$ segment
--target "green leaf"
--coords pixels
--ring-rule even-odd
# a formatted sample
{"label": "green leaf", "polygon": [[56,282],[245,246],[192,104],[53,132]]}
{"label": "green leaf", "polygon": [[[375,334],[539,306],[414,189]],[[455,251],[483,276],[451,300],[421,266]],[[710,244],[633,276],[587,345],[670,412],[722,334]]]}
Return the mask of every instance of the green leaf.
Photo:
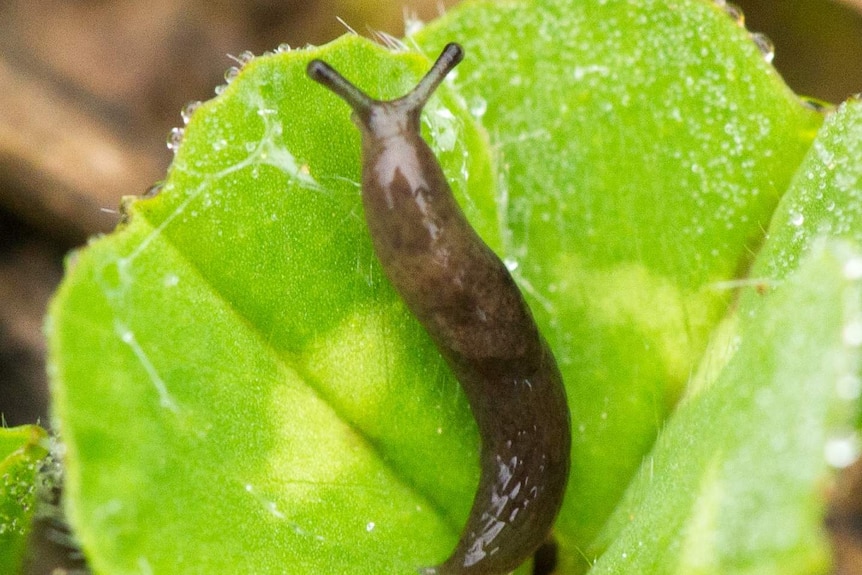
{"label": "green leaf", "polygon": [[0,428],[0,572],[11,574],[18,573],[24,558],[26,541],[31,529],[31,524],[36,502],[36,481],[40,461],[48,454],[45,445],[47,433],[35,424],[13,428]]}
{"label": "green leaf", "polygon": [[558,357],[569,392],[573,426],[572,472],[565,505],[556,532],[566,545],[570,561],[587,566],[578,550],[587,547],[617,502],[695,368],[712,331],[734,297],[733,292],[716,287],[745,270],[774,209],[822,120],[791,92],[765,60],[747,32],[713,3],[700,1],[636,2],[595,0],[469,4],[417,35],[420,44],[433,54],[447,39],[464,42],[467,56],[459,72],[459,87],[467,102],[485,111],[481,118],[497,151],[502,181],[499,203],[506,211],[507,255],[519,264],[518,276]]}
{"label": "green leaf", "polygon": [[831,475],[830,465],[844,466],[852,462],[855,438],[852,425],[858,405],[859,343],[846,336],[862,318],[862,285],[859,274],[847,272],[862,264],[862,252],[855,245],[831,244],[815,249],[783,283],[740,312],[738,332],[717,342],[705,361],[726,362],[712,383],[684,401],[665,429],[612,520],[607,537],[612,541],[590,574],[813,574],[829,572],[830,550],[823,528],[825,487]]}
{"label": "green leaf", "polygon": [[[66,492],[70,519],[96,573],[160,573],[240,571],[259,573],[408,573],[447,554],[465,520],[477,477],[478,444],[469,408],[427,338],[389,286],[371,252],[358,195],[358,137],[344,105],[305,76],[305,63],[314,56],[325,58],[351,76],[386,79],[385,96],[404,92],[430,65],[423,56],[395,55],[358,38],[347,38],[327,48],[261,58],[249,64],[224,93],[195,112],[161,195],[127,205],[129,221],[121,230],[80,252],[52,306],[49,336],[54,377],[55,412],[68,447]],[[441,156],[461,199],[469,188],[470,215],[493,232],[496,215],[489,193],[490,165],[479,134],[443,87],[426,114]]]}
{"label": "green leaf", "polygon": [[602,544],[610,545],[591,573],[808,574],[829,572],[830,557],[822,526],[827,506],[825,486],[831,481],[835,469],[851,464],[859,454],[858,426],[862,332],[862,166],[862,101],[848,102],[830,116],[798,170],[770,225],[765,242],[741,295],[738,311],[718,330],[682,405],[675,413],[603,535]]}
{"label": "green leaf", "polygon": [[818,239],[824,237],[847,239],[862,245],[862,134],[862,102],[857,98],[844,104],[829,117],[796,173],[789,189],[776,210],[767,236],[767,240],[751,273],[753,277],[773,282],[779,282],[798,265],[798,261]]}
{"label": "green leaf", "polygon": [[372,254],[359,200],[359,136],[343,103],[304,76],[310,58],[322,57],[377,98],[400,96],[420,77],[445,41],[463,42],[468,56],[423,114],[424,130],[471,222],[516,273],[561,364],[574,417],[573,474],[558,527],[563,573],[576,573],[587,565],[578,550],[589,548],[654,441],[735,294],[720,286],[746,269],[769,218],[822,120],[782,83],[744,30],[709,1],[551,0],[467,3],[411,39],[427,56],[389,52],[352,36],[325,47],[254,59],[217,98],[194,112],[160,196],[127,202],[128,223],[77,254],[51,307],[48,330],[56,418],[67,446],[67,506],[70,520],[96,574],[242,571],[258,573],[408,573],[447,556],[466,518],[476,485],[479,439],[465,399],[425,334],[392,291]]}

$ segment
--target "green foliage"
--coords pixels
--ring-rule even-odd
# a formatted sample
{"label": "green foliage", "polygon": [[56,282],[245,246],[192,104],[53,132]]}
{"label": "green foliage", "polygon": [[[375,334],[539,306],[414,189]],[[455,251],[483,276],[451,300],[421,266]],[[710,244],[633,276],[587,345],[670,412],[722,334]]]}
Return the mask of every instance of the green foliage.
{"label": "green foliage", "polygon": [[47,455],[45,430],[33,425],[12,428],[0,428],[0,573],[17,573],[23,561],[27,537],[30,532],[36,501],[36,480],[40,461]]}
{"label": "green foliage", "polygon": [[833,116],[813,144],[823,118],[787,89],[743,28],[706,1],[539,0],[469,3],[406,40],[421,53],[393,53],[352,36],[323,47],[256,58],[218,97],[195,110],[160,195],[126,203],[127,223],[77,254],[52,306],[48,330],[57,421],[67,446],[67,505],[70,519],[96,573],[411,573],[448,555],[466,518],[476,485],[479,438],[464,397],[423,331],[394,294],[373,257],[360,206],[358,135],[344,103],[305,77],[305,63],[322,57],[375,97],[397,97],[414,84],[446,41],[461,41],[468,56],[425,109],[422,126],[471,222],[513,270],[557,356],[567,385],[573,421],[573,473],[557,529],[563,574],[584,572],[594,558],[596,573],[822,573],[827,559],[820,527],[830,454],[851,442],[858,393],[859,265],[860,105],[855,101]]}

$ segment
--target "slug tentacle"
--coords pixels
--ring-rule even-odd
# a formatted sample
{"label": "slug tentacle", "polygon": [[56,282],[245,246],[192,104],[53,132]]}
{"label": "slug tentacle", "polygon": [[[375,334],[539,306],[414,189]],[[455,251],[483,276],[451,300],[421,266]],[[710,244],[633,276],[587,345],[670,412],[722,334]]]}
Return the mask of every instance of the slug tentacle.
{"label": "slug tentacle", "polygon": [[308,65],[308,75],[334,92],[354,108],[353,119],[362,133],[362,197],[366,220],[377,257],[393,286],[432,338],[466,394],[481,436],[481,477],[468,520],[453,553],[443,564],[421,570],[426,575],[505,575],[522,563],[545,541],[561,506],[569,471],[570,427],[568,407],[561,376],[550,348],[540,334],[523,296],[503,263],[470,226],[456,201],[435,156],[420,135],[419,116],[425,103],[449,71],[461,61],[464,51],[456,44],[449,44],[431,69],[408,95],[389,101],[374,100],[319,59]]}
{"label": "slug tentacle", "polygon": [[376,102],[353,84],[347,80],[339,73],[326,63],[320,60],[312,60],[307,67],[307,72],[310,77],[319,83],[325,86],[343,99],[353,108],[356,113],[363,115],[367,115]]}
{"label": "slug tentacle", "polygon": [[432,67],[414,88],[413,90],[403,97],[395,101],[409,109],[419,112],[436,89],[449,73],[463,58],[463,49],[456,43],[448,43]]}

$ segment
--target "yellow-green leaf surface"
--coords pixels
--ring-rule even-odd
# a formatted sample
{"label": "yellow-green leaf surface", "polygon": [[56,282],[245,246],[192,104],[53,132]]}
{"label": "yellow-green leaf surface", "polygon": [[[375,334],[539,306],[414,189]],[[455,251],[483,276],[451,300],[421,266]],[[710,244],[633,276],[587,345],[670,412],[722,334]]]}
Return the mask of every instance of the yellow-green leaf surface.
{"label": "yellow-green leaf surface", "polygon": [[862,317],[862,276],[849,271],[862,264],[862,254],[855,245],[838,244],[816,249],[779,287],[761,295],[757,305],[742,308],[737,332],[717,344],[712,359],[726,363],[709,385],[684,402],[670,420],[615,515],[606,538],[610,544],[590,573],[595,575],[643,573],[656,574],[740,574],[811,575],[830,573],[830,550],[823,526],[826,487],[835,468],[849,464],[855,456],[854,422],[858,399],[859,342],[848,340],[847,333]]}
{"label": "yellow-green leaf surface", "polygon": [[36,480],[40,461],[47,455],[45,430],[33,425],[12,428],[0,428],[0,573],[13,574],[18,572],[24,557],[26,540],[31,528],[31,524],[36,502]]}
{"label": "yellow-green leaf surface", "polygon": [[359,137],[345,104],[304,76],[312,57],[323,58],[375,97],[400,96],[414,84],[446,41],[463,42],[468,57],[438,91],[423,114],[423,128],[470,220],[516,275],[559,359],[568,390],[574,428],[572,479],[556,533],[561,542],[562,573],[579,573],[611,540],[594,541],[645,457],[736,293],[726,286],[744,272],[822,119],[787,89],[750,37],[720,6],[706,1],[549,0],[468,3],[404,42],[415,50],[394,53],[352,36],[322,48],[270,55],[248,62],[221,95],[195,110],[160,195],[126,203],[127,223],[70,258],[68,275],[52,305],[48,326],[56,418],[67,446],[67,506],[70,520],[96,574],[155,573],[407,573],[445,558],[465,521],[478,477],[478,436],[465,399],[426,336],[391,289],[372,254],[359,197]]}
{"label": "yellow-green leaf surface", "polygon": [[[252,573],[406,573],[445,554],[467,512],[476,477],[477,442],[469,409],[420,328],[406,313],[373,259],[358,200],[358,137],[342,104],[305,77],[305,62],[317,55],[356,75],[379,79],[381,93],[391,96],[407,89],[429,65],[417,55],[394,56],[354,37],[328,49],[280,55],[253,61],[221,96],[195,112],[161,195],[128,205],[129,222],[114,236],[97,241],[79,255],[53,307],[51,332],[57,413],[68,449],[67,478],[70,517],[97,573],[173,573],[236,570]],[[468,177],[479,186],[472,194],[472,216],[493,223],[495,215],[487,184],[490,167],[479,136],[445,87],[427,110],[436,131],[453,132],[448,149],[437,148],[462,193]]]}
{"label": "yellow-green leaf surface", "polygon": [[[558,530],[582,569],[587,561],[574,550],[587,547],[615,505],[693,371],[714,327],[734,295],[722,283],[745,272],[775,206],[822,121],[788,90],[745,30],[716,3],[705,1],[598,1],[476,3],[419,33],[418,41],[432,53],[451,38],[465,43],[468,56],[459,71],[458,86],[467,103],[483,112],[481,121],[491,136],[499,173],[499,203],[506,212],[507,252],[557,354],[569,391],[573,425],[572,475]],[[506,29],[488,41],[485,30]]]}
{"label": "yellow-green leaf surface", "polygon": [[609,547],[591,573],[720,574],[821,574],[830,573],[829,547],[823,528],[827,489],[836,469],[851,464],[859,454],[858,425],[862,336],[862,137],[862,101],[850,101],[830,117],[797,172],[775,215],[736,311],[716,334],[682,405],[676,410],[601,539]]}

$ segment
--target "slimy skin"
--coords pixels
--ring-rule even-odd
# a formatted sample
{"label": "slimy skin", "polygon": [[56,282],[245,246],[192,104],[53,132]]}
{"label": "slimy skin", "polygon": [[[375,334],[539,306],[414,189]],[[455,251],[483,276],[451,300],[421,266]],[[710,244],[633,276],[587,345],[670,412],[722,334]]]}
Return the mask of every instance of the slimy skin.
{"label": "slimy skin", "polygon": [[570,418],[562,379],[550,348],[540,334],[528,306],[504,264],[472,229],[457,203],[436,158],[420,135],[420,114],[425,103],[449,71],[462,60],[463,50],[456,44],[448,44],[426,77],[406,96],[390,101],[373,100],[319,59],[308,64],[308,75],[345,100],[353,109],[352,118],[362,133],[362,197],[366,219],[377,257],[393,286],[432,338],[466,394],[481,436],[481,477],[467,523],[454,550],[444,563],[420,570],[425,575],[505,575],[520,565],[545,541],[560,509],[569,472],[570,442]]}

